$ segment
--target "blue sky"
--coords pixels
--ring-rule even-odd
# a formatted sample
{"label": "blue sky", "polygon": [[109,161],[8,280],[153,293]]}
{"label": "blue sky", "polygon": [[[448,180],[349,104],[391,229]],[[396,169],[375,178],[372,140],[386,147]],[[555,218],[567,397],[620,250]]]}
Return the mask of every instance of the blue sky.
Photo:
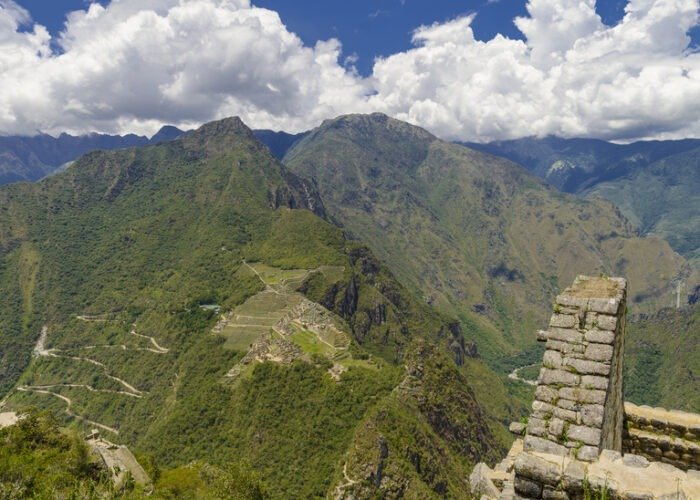
{"label": "blue sky", "polygon": [[115,132],[153,133],[164,123],[189,128],[210,120],[236,114],[252,127],[299,132],[340,114],[379,112],[422,126],[445,139],[484,141],[531,136],[593,137],[617,141],[700,137],[700,0],[352,0],[117,0],[94,3],[83,0],[0,0],[0,134]]}
{"label": "blue sky", "polygon": [[[302,38],[307,45],[312,45],[318,40],[337,38],[343,43],[343,53],[345,57],[355,53],[359,57],[356,66],[359,72],[365,76],[371,73],[375,57],[384,57],[409,49],[411,45],[411,33],[420,26],[447,21],[458,16],[475,13],[476,17],[472,26],[477,40],[489,40],[499,33],[512,38],[523,38],[513,22],[514,17],[526,15],[525,0],[355,0],[351,1],[331,0],[256,0],[253,5],[277,11],[288,28]],[[66,14],[73,10],[84,9],[91,0],[16,0],[28,10],[35,21],[47,27],[52,34],[56,34],[63,29]],[[614,24],[623,16],[626,0],[605,0],[597,2],[596,10],[606,24]],[[109,0],[100,0],[101,5],[107,4]]]}

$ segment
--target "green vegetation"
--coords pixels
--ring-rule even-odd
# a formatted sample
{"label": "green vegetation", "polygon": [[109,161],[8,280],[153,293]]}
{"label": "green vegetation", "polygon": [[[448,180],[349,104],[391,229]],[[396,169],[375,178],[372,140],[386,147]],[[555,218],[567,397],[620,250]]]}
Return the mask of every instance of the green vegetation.
{"label": "green vegetation", "polygon": [[700,148],[674,155],[634,170],[628,176],[597,184],[585,194],[590,198],[598,196],[613,202],[630,221],[644,234],[654,234],[662,237],[668,241],[672,248],[692,262],[696,269],[700,269],[700,188],[700,177],[697,172],[697,166],[700,161]]}
{"label": "green vegetation", "polygon": [[632,295],[645,297],[640,303],[632,303],[633,311],[654,310],[684,263],[661,238],[638,239],[627,221],[605,201],[586,201],[555,191],[510,162],[439,140],[424,130],[379,114],[346,116],[330,120],[298,142],[287,152],[283,162],[295,173],[315,180],[329,214],[354,236],[362,240],[416,297],[457,318],[468,339],[478,344],[480,355],[502,374],[509,372],[510,359],[535,344],[534,332],[545,325],[557,287],[571,283],[576,274],[623,274],[629,278]]}
{"label": "green vegetation", "polygon": [[[82,431],[98,426],[112,442],[124,443],[161,472],[154,496],[191,498],[225,496],[231,476],[253,477],[252,488],[276,497],[312,498],[325,496],[342,472],[343,457],[352,449],[359,424],[396,390],[404,375],[404,358],[412,343],[423,338],[436,347],[422,355],[439,357],[451,370],[441,389],[465,394],[490,395],[484,411],[470,395],[468,404],[436,407],[441,419],[475,426],[469,442],[508,444],[503,424],[521,409],[509,403],[503,381],[477,360],[465,359],[465,340],[456,323],[416,298],[363,244],[346,239],[342,231],[322,218],[323,208],[313,187],[276,162],[237,119],[212,123],[181,139],[154,147],[88,154],[63,173],[35,185],[13,185],[0,189],[0,290],[7,299],[0,304],[0,382],[9,410],[33,405],[50,409],[68,426]],[[325,306],[335,328],[318,332],[302,319],[292,323],[290,336],[304,355],[292,359],[250,363],[245,376],[230,384],[226,376],[277,318],[303,299]],[[432,430],[431,438],[415,443],[416,453],[430,454],[447,447],[460,475],[473,460],[469,450],[449,448],[457,437]],[[413,419],[398,419],[391,430],[397,438],[413,434]],[[215,331],[223,316],[240,315],[228,327]],[[421,411],[431,414],[432,400]]]}
{"label": "green vegetation", "polygon": [[666,309],[653,316],[644,318],[628,323],[625,350],[625,398],[637,404],[643,404],[700,413],[700,395],[697,390],[700,367],[700,307],[696,306],[682,310]]}
{"label": "green vegetation", "polygon": [[129,481],[120,486],[114,485],[111,475],[101,460],[75,430],[70,431],[59,427],[58,421],[52,413],[29,408],[17,424],[0,429],[0,497],[9,499],[32,498],[127,499],[147,498],[166,499],[239,499],[254,500],[268,498],[268,493],[258,474],[246,463],[227,463],[219,468],[202,462],[196,462],[173,469],[162,469],[152,462],[142,458],[142,462],[147,465],[150,477],[155,480],[154,487],[140,487]]}
{"label": "green vegetation", "polygon": [[27,412],[24,417],[15,425],[0,429],[0,495],[4,498],[79,498],[92,499],[117,497],[109,475],[91,456],[84,441],[74,432],[70,433],[62,432],[56,419],[49,412],[40,412],[34,409]]}

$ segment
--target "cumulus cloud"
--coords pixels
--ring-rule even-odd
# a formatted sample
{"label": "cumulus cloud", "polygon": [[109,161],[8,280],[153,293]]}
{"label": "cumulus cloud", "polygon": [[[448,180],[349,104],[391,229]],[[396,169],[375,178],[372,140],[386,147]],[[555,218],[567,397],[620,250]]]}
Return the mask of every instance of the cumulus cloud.
{"label": "cumulus cloud", "polygon": [[[63,33],[53,42],[45,28],[31,24],[28,13],[9,0],[0,0],[0,132],[12,133],[73,131],[152,132],[164,122],[187,127],[222,116],[239,115],[251,126],[297,131],[313,127],[322,120],[342,113],[380,111],[422,126],[448,139],[487,140],[536,135],[591,136],[620,140],[656,137],[700,136],[700,57],[689,48],[688,30],[698,24],[698,0],[629,0],[622,20],[614,26],[606,26],[596,13],[594,0],[528,0],[528,16],[514,20],[525,40],[515,40],[499,36],[487,41],[476,40],[471,27],[474,14],[415,30],[412,49],[376,61],[372,75],[364,79],[355,72],[351,56],[343,58],[341,43],[332,39],[307,46],[287,28],[276,12],[252,6],[248,0],[113,0],[106,8],[97,4],[69,15]],[[51,52],[52,42],[61,49]]]}
{"label": "cumulus cloud", "polygon": [[31,133],[35,131],[132,130],[149,132],[163,122],[187,126],[223,116],[239,115],[255,126],[298,130],[359,105],[368,90],[366,82],[338,64],[341,48],[337,40],[320,41],[313,47],[305,47],[299,38],[287,30],[276,12],[251,6],[247,0],[114,0],[106,7],[94,3],[85,11],[71,12],[58,42],[62,53],[52,54],[45,28],[36,25],[34,33],[18,33],[19,24],[27,22],[26,13],[9,1],[0,6],[0,130],[15,133]]}
{"label": "cumulus cloud", "polygon": [[441,24],[420,28],[414,34],[415,49],[377,61],[374,70],[378,94],[370,98],[375,106],[390,114],[425,126],[440,135],[456,139],[485,140],[537,135],[590,136],[621,140],[654,137],[700,136],[700,57],[689,49],[688,30],[698,23],[698,2],[694,0],[631,0],[626,7],[624,18],[615,26],[605,26],[595,12],[594,0],[530,0],[527,5],[529,17],[514,20],[527,39],[520,41],[497,36],[488,42],[475,41],[471,27],[473,17],[465,17]]}

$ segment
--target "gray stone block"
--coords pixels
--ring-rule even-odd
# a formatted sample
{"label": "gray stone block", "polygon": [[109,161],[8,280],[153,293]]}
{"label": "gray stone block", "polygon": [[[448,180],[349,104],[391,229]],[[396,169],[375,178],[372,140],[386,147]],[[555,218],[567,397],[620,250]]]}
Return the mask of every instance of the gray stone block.
{"label": "gray stone block", "polygon": [[582,342],[583,338],[583,334],[577,330],[571,329],[557,328],[553,327],[548,330],[548,339],[571,343],[578,343]]}
{"label": "gray stone block", "polygon": [[546,348],[556,350],[564,354],[581,353],[585,352],[585,347],[583,344],[577,343],[561,342],[563,341],[549,339],[546,344]]}
{"label": "gray stone block", "polygon": [[514,464],[514,469],[517,476],[533,480],[545,485],[554,486],[558,485],[561,478],[561,466],[538,456],[528,453],[521,453],[516,458]]}
{"label": "gray stone block", "polygon": [[622,454],[618,451],[607,449],[605,449],[600,452],[600,458],[603,459],[610,461],[616,461],[621,459],[622,458]]}
{"label": "gray stone block", "polygon": [[563,328],[567,329],[569,328],[573,328],[578,325],[578,320],[577,316],[571,315],[560,314],[554,313],[551,317],[549,324],[550,327],[557,328]]}
{"label": "gray stone block", "polygon": [[523,423],[519,422],[512,422],[509,426],[509,431],[514,434],[520,436],[524,434],[527,426]]}
{"label": "gray stone block", "polygon": [[583,405],[580,411],[581,421],[584,425],[598,428],[602,428],[604,413],[604,405],[593,404],[595,405]]}
{"label": "gray stone block", "polygon": [[565,426],[565,422],[559,418],[555,418],[550,419],[548,429],[549,433],[556,438],[561,437],[564,433]]}
{"label": "gray stone block", "polygon": [[541,497],[543,486],[533,481],[517,476],[516,476],[514,484],[516,492],[526,498],[530,498],[537,499]]}
{"label": "gray stone block", "polygon": [[581,377],[581,384],[582,388],[586,389],[590,389],[607,390],[609,385],[609,379],[606,377],[591,375],[585,375]]}
{"label": "gray stone block", "polygon": [[568,500],[569,498],[568,494],[564,491],[559,490],[549,487],[545,487],[542,493],[543,500]]}
{"label": "gray stone block", "polygon": [[551,404],[536,400],[532,404],[533,413],[532,411],[532,416],[539,419],[548,419],[552,415],[554,408]]}
{"label": "gray stone block", "polygon": [[546,425],[545,421],[539,418],[530,417],[528,421],[527,428],[527,432],[528,436],[532,435],[533,436],[543,436],[547,433]]}
{"label": "gray stone block", "polygon": [[600,429],[586,426],[571,425],[568,429],[568,438],[572,440],[579,441],[585,444],[593,446],[597,446],[600,444],[601,434]]}
{"label": "gray stone block", "polygon": [[625,454],[622,458],[624,465],[629,467],[640,468],[647,468],[650,464],[649,460],[642,456],[633,454]]}
{"label": "gray stone block", "polygon": [[578,373],[584,375],[588,374],[591,375],[600,375],[607,376],[610,372],[610,365],[603,363],[581,359],[569,358],[565,358],[563,363],[564,367],[571,367]]}
{"label": "gray stone block", "polygon": [[547,439],[532,435],[528,435],[524,438],[523,445],[525,451],[535,451],[564,456],[568,455],[568,449],[564,446],[553,442]]}
{"label": "gray stone block", "polygon": [[589,344],[585,352],[585,357],[590,360],[602,362],[611,362],[613,355],[613,348],[611,345],[599,344]]}
{"label": "gray stone block", "polygon": [[543,360],[543,366],[550,369],[556,369],[561,368],[563,359],[562,355],[559,351],[553,350],[548,350],[544,353]]}
{"label": "gray stone block", "polygon": [[535,391],[535,399],[541,401],[551,403],[558,399],[558,390],[544,385],[538,385]]}
{"label": "gray stone block", "polygon": [[[553,412],[554,416],[558,418],[574,424],[581,423],[577,420],[579,420],[578,414],[576,411],[564,409],[559,407],[555,407]],[[550,425],[550,433],[551,431],[551,423]]]}
{"label": "gray stone block", "polygon": [[611,344],[615,341],[615,336],[614,332],[593,329],[586,332],[584,336],[586,341],[591,342],[605,344]]}
{"label": "gray stone block", "polygon": [[615,331],[617,327],[618,321],[617,316],[605,315],[597,315],[597,325],[600,330],[604,330]]}
{"label": "gray stone block", "polygon": [[597,460],[599,455],[599,450],[597,446],[583,446],[578,449],[576,456],[577,459],[585,461],[592,462]]}
{"label": "gray stone block", "polygon": [[605,403],[606,393],[605,391],[595,390],[589,390],[585,389],[564,387],[559,390],[560,397],[584,404],[598,404],[602,405]]}
{"label": "gray stone block", "polygon": [[[570,461],[565,470],[562,479],[562,483],[565,490],[571,492],[579,492],[583,490],[584,480],[586,477],[586,470],[584,464],[577,461],[573,460]],[[597,457],[597,449],[596,451],[596,459]],[[583,448],[588,448],[584,446]]]}
{"label": "gray stone block", "polygon": [[580,383],[580,376],[570,372],[561,370],[551,370],[544,367],[540,372],[538,383],[546,385],[557,385],[578,386]]}
{"label": "gray stone block", "polygon": [[588,310],[599,313],[614,315],[618,312],[620,304],[620,300],[616,298],[611,298],[609,299],[589,299],[587,307],[588,307]]}
{"label": "gray stone block", "polygon": [[598,319],[597,321],[598,314],[593,312],[586,312],[585,315],[585,327],[586,329],[590,329],[594,328],[598,323]]}
{"label": "gray stone block", "polygon": [[[581,405],[577,402],[566,399],[560,398],[557,401],[557,406],[560,408],[567,410],[574,411],[578,411]],[[558,392],[557,390],[557,394],[558,396]]]}
{"label": "gray stone block", "polygon": [[474,468],[469,478],[469,482],[472,495],[477,498],[484,496],[494,498],[498,498],[500,493],[490,478],[491,469],[485,463],[479,463]]}
{"label": "gray stone block", "polygon": [[556,297],[555,302],[559,305],[563,307],[568,307],[577,308],[585,311],[588,307],[588,299],[584,298],[564,292]]}

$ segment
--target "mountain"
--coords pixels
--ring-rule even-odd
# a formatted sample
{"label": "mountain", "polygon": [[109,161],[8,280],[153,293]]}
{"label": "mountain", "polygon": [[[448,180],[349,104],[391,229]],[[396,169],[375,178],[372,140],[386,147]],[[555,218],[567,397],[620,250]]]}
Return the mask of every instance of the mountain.
{"label": "mountain", "polygon": [[468,144],[469,147],[507,158],[523,166],[562,191],[579,194],[588,198],[601,197],[614,203],[642,235],[654,234],[665,238],[677,252],[693,262],[696,268],[700,270],[700,202],[697,198],[700,186],[700,139],[669,141],[649,141],[620,145],[598,140],[548,137],[542,139],[530,138],[481,144]]}
{"label": "mountain", "polygon": [[684,410],[696,413],[700,412],[700,394],[697,389],[700,383],[700,306],[695,304],[689,307],[679,309],[667,308],[655,314],[636,317],[629,323],[626,343],[625,388],[627,399],[635,403]]}
{"label": "mountain", "polygon": [[621,178],[596,184],[584,193],[588,198],[599,197],[611,200],[642,234],[654,234],[665,238],[676,251],[695,264],[695,268],[700,268],[700,147],[692,150],[672,155],[637,169]]}
{"label": "mountain", "polygon": [[689,151],[700,147],[700,139],[694,139],[659,141],[642,141],[629,144],[617,144],[595,139],[565,139],[551,136],[544,138],[527,138],[487,143],[462,143],[471,148],[506,158],[523,166],[552,185],[565,192],[580,193],[601,182],[610,181],[623,177],[664,158]]}
{"label": "mountain", "polygon": [[175,139],[184,133],[175,127],[166,126],[151,138],[129,134],[124,136],[114,135],[91,134],[82,136],[73,136],[65,133],[56,138],[49,135],[43,134],[31,137],[17,136],[0,136],[0,185],[14,182],[25,181],[33,182],[53,173],[78,157],[90,151],[119,149],[152,144]]}
{"label": "mountain", "polygon": [[504,424],[526,411],[522,403],[509,400],[504,382],[476,358],[457,321],[417,299],[361,242],[350,240],[326,218],[326,209],[314,185],[284,167],[239,119],[227,119],[205,125],[170,142],[145,147],[88,153],[61,173],[37,183],[17,183],[0,188],[0,318],[0,390],[5,408],[17,412],[30,405],[49,410],[80,431],[95,428],[165,471],[155,489],[187,483],[203,461],[222,468],[232,461],[249,463],[274,498],[322,497],[335,491],[369,491],[380,496],[409,487],[424,496],[467,496],[466,472],[479,460],[495,461],[510,442]]}
{"label": "mountain", "polygon": [[600,200],[587,201],[554,190],[521,167],[509,161],[440,140],[424,130],[379,114],[346,116],[325,122],[292,147],[283,161],[295,173],[311,180],[318,188],[330,217],[340,223],[350,234],[367,243],[408,289],[420,291],[419,297],[444,312],[458,316],[467,335],[490,364],[504,371],[533,362],[538,357],[533,332],[544,326],[554,294],[580,273],[596,275],[602,273],[627,276],[631,282],[630,307],[632,311],[653,311],[664,304],[677,276],[690,277],[692,272],[685,260],[671,249],[666,241],[656,236],[637,237],[628,221],[610,203]]}
{"label": "mountain", "polygon": [[308,134],[307,132],[296,134],[290,134],[282,131],[260,130],[253,130],[254,134],[261,142],[267,146],[275,157],[280,160],[284,157],[287,152],[291,147]]}

